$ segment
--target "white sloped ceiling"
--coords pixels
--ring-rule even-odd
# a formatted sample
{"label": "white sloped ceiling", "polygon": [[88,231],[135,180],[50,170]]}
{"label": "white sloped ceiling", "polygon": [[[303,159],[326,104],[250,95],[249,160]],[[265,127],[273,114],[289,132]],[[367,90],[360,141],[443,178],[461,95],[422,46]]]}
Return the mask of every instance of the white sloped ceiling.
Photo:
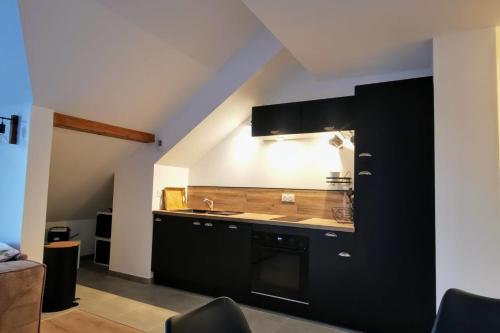
{"label": "white sloped ceiling", "polygon": [[[154,132],[161,121],[176,113],[199,89],[216,76],[225,61],[250,41],[263,26],[240,0],[150,0],[146,1],[124,0],[19,0],[35,104],[66,114],[144,131]],[[48,217],[49,221],[92,218],[98,208],[110,207],[112,200],[112,178],[115,165],[138,147],[136,143],[64,130],[56,129],[54,133],[49,188]]]}
{"label": "white sloped ceiling", "polygon": [[432,38],[438,35],[455,31],[475,29],[494,26],[500,24],[500,1],[495,0],[309,0],[242,0],[295,57],[313,74],[325,76],[330,75],[345,76],[368,75],[432,67]]}

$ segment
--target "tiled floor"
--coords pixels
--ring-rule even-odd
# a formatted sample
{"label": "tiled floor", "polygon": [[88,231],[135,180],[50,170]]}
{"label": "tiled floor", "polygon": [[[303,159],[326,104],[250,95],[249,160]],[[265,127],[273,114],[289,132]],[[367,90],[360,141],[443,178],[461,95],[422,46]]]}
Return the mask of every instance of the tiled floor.
{"label": "tiled floor", "polygon": [[[163,324],[165,319],[179,312],[185,312],[200,306],[210,301],[209,297],[157,285],[149,285],[133,282],[108,275],[105,270],[95,266],[83,263],[79,271],[77,293],[77,297],[80,297],[80,308],[87,311],[130,326],[143,331],[152,333],[163,332]],[[342,333],[353,332],[331,326],[246,306],[241,307],[254,333]]]}

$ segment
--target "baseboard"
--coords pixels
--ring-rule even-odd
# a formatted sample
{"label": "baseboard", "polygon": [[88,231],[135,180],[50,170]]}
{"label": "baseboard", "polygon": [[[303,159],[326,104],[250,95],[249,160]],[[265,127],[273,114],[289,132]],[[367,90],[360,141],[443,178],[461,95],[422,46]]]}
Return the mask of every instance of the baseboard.
{"label": "baseboard", "polygon": [[116,277],[131,281],[146,284],[151,284],[153,283],[153,279],[151,278],[145,278],[127,274],[110,270],[109,270],[108,274]]}

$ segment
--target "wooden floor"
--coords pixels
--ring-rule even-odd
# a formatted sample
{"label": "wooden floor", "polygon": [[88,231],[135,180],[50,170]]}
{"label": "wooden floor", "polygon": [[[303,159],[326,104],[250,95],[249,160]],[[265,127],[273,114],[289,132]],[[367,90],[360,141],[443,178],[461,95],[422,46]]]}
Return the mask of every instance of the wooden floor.
{"label": "wooden floor", "polygon": [[[139,332],[152,333],[164,333],[164,322],[172,316],[177,314],[177,312],[138,301],[81,285],[77,285],[76,295],[79,299],[79,306],[60,312],[43,313],[42,318],[43,328],[51,329],[53,330],[42,330],[41,333],[106,333],[110,332],[123,333],[135,333]],[[70,330],[67,325],[62,325],[60,320],[54,320],[61,318],[65,320],[64,316],[70,314],[76,311],[80,311],[94,316],[93,322],[87,320],[81,325],[88,327],[96,324],[95,317],[104,319],[115,323],[124,325],[128,330],[122,327],[122,330],[114,330],[108,331],[108,326],[100,326],[96,329],[80,330],[72,325]],[[56,324],[59,330],[54,330]],[[83,318],[80,314],[79,318]],[[48,325],[45,324],[49,321]]]}
{"label": "wooden floor", "polygon": [[80,310],[77,309],[43,320],[41,324],[41,333],[87,333],[91,332],[110,333],[142,333],[143,331],[138,330],[96,315]]}

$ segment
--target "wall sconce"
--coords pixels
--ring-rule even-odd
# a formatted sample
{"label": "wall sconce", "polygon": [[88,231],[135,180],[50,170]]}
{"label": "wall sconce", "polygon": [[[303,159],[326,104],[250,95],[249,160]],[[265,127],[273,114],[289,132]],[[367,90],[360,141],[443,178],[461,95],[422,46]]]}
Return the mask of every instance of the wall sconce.
{"label": "wall sconce", "polygon": [[9,118],[4,117],[0,117],[1,122],[0,125],[0,134],[4,134],[6,129],[6,125],[5,125],[4,121],[10,121],[10,129],[9,140],[9,144],[17,144],[18,131],[19,121],[19,116],[15,115],[13,115]]}

